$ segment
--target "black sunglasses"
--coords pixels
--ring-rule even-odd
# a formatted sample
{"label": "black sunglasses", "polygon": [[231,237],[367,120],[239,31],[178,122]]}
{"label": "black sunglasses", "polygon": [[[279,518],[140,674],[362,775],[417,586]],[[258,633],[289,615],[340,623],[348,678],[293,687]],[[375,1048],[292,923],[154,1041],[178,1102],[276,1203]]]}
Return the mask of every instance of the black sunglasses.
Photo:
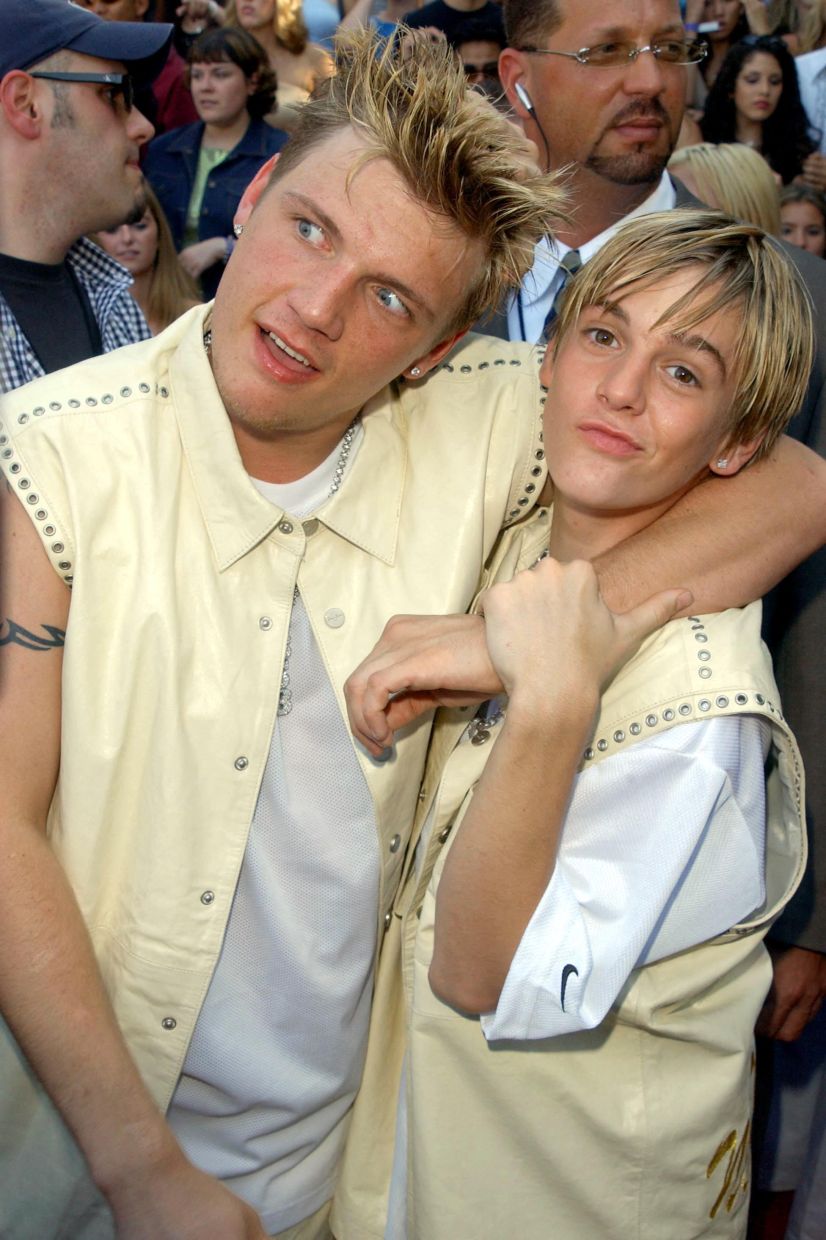
{"label": "black sunglasses", "polygon": [[486,77],[494,78],[498,78],[498,61],[495,60],[481,64],[464,63],[462,68],[467,76],[480,74]]}
{"label": "black sunglasses", "polygon": [[789,52],[788,46],[783,38],[773,35],[762,35],[748,34],[742,38],[741,43],[751,48],[755,48],[759,50],[765,50],[771,53],[779,50]]}
{"label": "black sunglasses", "polygon": [[109,87],[108,95],[112,104],[116,105],[119,98],[123,99],[124,109],[127,113],[131,111],[134,105],[134,83],[130,73],[91,73],[47,71],[31,71],[30,76],[35,78],[65,82],[73,82],[97,84]]}

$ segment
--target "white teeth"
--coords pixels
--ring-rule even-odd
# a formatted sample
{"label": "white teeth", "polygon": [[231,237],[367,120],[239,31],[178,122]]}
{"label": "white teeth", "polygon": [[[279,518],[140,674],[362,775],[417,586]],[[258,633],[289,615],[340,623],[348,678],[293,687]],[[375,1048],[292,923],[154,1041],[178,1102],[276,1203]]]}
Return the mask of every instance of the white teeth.
{"label": "white teeth", "polygon": [[309,361],[302,355],[291,348],[279,337],[274,332],[268,332],[269,336],[277,346],[294,359],[300,362],[306,367],[310,367]]}

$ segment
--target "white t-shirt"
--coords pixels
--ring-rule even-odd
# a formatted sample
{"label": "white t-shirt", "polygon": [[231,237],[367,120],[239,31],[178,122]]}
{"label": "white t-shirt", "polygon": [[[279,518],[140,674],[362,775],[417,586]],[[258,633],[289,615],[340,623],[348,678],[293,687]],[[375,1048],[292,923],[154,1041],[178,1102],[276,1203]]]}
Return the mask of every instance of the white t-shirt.
{"label": "white t-shirt", "polygon": [[[293,709],[278,716],[221,954],[199,1017],[168,1115],[169,1123],[192,1162],[220,1180],[257,1210],[268,1233],[277,1233],[309,1216],[331,1197],[350,1110],[362,1073],[371,998],[379,876],[379,850],[372,800],[299,595],[293,602],[287,665]],[[260,493],[297,519],[313,513],[329,496],[340,447],[310,475],[284,486],[253,480]],[[349,453],[352,462],[362,433],[359,425]]]}

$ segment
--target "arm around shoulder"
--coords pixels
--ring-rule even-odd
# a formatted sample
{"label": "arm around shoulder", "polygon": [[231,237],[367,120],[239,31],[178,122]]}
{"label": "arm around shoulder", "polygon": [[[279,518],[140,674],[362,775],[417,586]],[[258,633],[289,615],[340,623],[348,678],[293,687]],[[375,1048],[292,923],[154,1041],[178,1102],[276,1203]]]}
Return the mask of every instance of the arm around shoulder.
{"label": "arm around shoulder", "polygon": [[784,435],[769,456],[730,478],[710,477],[691,490],[654,524],[595,560],[602,593],[612,608],[627,609],[654,591],[678,584],[692,591],[694,612],[703,613],[739,607],[762,596],[826,541],[826,460]]}

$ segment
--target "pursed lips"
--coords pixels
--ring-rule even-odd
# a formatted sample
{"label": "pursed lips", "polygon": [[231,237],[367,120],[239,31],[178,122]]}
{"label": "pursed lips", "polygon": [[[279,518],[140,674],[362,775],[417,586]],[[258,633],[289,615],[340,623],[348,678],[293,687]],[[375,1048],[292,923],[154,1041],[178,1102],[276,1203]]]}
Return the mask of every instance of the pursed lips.
{"label": "pursed lips", "polygon": [[626,456],[634,455],[644,450],[642,445],[629,434],[604,421],[590,419],[579,424],[578,429],[595,448],[611,455]]}

